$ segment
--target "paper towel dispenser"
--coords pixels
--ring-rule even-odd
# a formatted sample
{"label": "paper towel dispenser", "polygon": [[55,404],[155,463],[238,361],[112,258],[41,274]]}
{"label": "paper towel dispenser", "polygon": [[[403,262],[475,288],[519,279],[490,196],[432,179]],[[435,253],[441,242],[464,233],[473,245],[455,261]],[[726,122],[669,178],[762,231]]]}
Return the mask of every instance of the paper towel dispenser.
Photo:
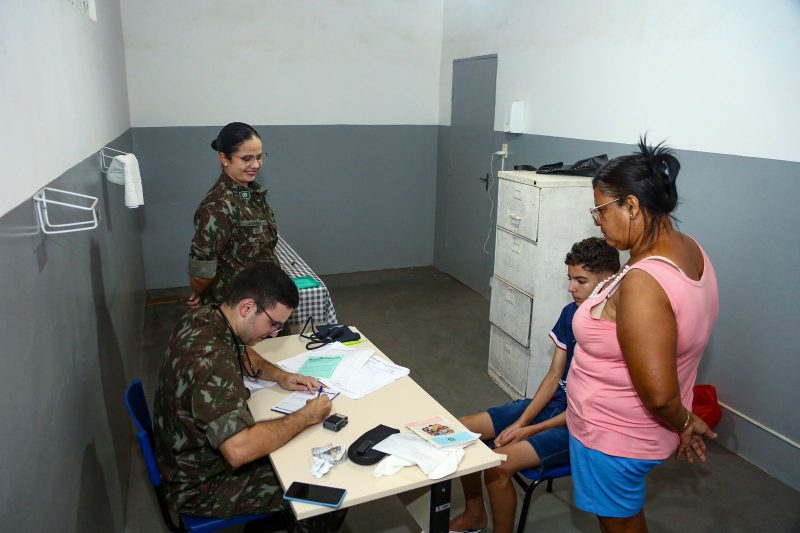
{"label": "paper towel dispenser", "polygon": [[525,102],[521,100],[516,100],[506,105],[506,109],[503,132],[511,133],[523,133],[524,121]]}

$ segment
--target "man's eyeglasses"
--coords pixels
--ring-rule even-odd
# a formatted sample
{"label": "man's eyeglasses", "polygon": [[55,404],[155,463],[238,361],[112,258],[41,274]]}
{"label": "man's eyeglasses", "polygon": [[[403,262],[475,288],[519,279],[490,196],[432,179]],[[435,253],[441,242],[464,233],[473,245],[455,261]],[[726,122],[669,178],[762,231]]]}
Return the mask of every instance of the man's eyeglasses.
{"label": "man's eyeglasses", "polygon": [[258,304],[256,304],[257,309],[261,310],[267,317],[270,322],[271,326],[270,334],[279,332],[285,327],[285,323],[276,321],[270,316],[266,309]]}
{"label": "man's eyeglasses", "polygon": [[589,208],[589,212],[596,223],[600,223],[599,216],[601,212],[603,208],[608,205],[618,201],[624,197],[620,197],[615,199],[597,206]]}
{"label": "man's eyeglasses", "polygon": [[267,158],[268,154],[266,152],[256,155],[249,155],[241,156],[233,154],[235,158],[236,157],[243,161],[244,163],[249,164],[255,160],[260,164]]}

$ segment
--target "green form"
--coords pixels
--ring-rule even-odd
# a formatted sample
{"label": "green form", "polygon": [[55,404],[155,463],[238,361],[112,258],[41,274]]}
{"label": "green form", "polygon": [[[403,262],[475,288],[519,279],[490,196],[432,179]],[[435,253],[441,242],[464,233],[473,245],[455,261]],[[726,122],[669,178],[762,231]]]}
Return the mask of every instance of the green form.
{"label": "green form", "polygon": [[323,356],[309,356],[305,363],[301,367],[298,371],[299,374],[319,378],[330,378],[343,358],[343,353]]}

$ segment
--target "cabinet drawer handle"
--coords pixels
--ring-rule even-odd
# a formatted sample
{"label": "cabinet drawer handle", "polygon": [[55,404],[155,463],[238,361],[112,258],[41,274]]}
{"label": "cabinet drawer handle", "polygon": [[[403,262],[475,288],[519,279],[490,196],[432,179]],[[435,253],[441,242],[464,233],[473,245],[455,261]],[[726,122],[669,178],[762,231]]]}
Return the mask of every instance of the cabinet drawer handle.
{"label": "cabinet drawer handle", "polygon": [[514,303],[514,295],[513,290],[509,287],[508,286],[506,291],[505,300],[509,303]]}
{"label": "cabinet drawer handle", "polygon": [[514,189],[513,194],[514,199],[521,199],[522,197],[521,189]]}
{"label": "cabinet drawer handle", "polygon": [[512,245],[512,251],[515,253],[520,254],[521,252],[521,246],[519,242],[513,242]]}
{"label": "cabinet drawer handle", "polygon": [[509,215],[512,220],[518,222],[522,220],[522,217],[514,214],[513,213]]}

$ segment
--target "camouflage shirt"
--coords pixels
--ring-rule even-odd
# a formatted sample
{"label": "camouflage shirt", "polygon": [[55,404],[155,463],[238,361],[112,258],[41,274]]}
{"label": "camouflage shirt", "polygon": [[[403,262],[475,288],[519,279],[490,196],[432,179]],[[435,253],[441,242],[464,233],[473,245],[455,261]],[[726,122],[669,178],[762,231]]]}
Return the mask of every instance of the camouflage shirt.
{"label": "camouflage shirt", "polygon": [[194,215],[195,234],[190,247],[188,272],[190,276],[214,279],[202,296],[204,303],[221,302],[235,275],[246,267],[256,262],[267,261],[278,264],[274,252],[278,237],[275,215],[266,200],[266,189],[254,182],[244,186],[237,183],[223,172],[217,182],[209,191]]}
{"label": "camouflage shirt", "polygon": [[278,482],[267,457],[234,470],[217,449],[224,441],[255,423],[246,401],[248,396],[240,370],[236,349],[226,323],[217,311],[209,306],[202,306],[185,314],[174,329],[161,369],[154,407],[155,451],[167,499],[174,510],[196,515],[229,517],[234,514],[271,511],[282,507]]}

